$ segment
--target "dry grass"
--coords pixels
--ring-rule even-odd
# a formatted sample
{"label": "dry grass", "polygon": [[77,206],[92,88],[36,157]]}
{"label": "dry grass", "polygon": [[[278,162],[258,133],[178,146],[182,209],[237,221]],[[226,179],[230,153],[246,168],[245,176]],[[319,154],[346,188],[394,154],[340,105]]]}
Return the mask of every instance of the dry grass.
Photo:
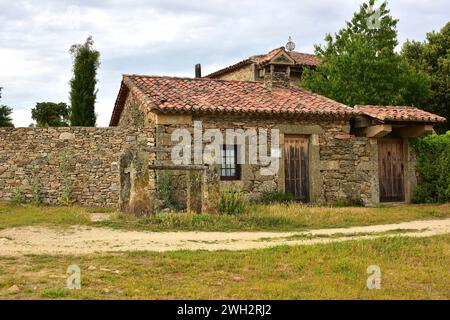
{"label": "dry grass", "polygon": [[[31,256],[8,258],[0,258],[0,298],[5,299],[152,299],[450,299],[449,267],[450,247],[450,235],[416,239],[402,237],[309,246],[286,247],[236,252],[223,251],[219,252],[185,251],[166,253],[135,252],[123,254],[77,256]],[[72,263],[81,267],[81,290],[66,290],[66,269]],[[368,265],[379,265],[382,272],[382,290],[368,290],[366,286]],[[10,293],[6,290],[14,284],[20,287],[19,293]]]}
{"label": "dry grass", "polygon": [[83,224],[133,230],[166,231],[188,230],[211,231],[292,231],[316,228],[339,227],[393,223],[423,219],[450,218],[450,204],[436,205],[410,205],[391,207],[368,208],[352,207],[341,208],[327,207],[310,207],[299,204],[283,205],[254,205],[249,213],[237,215],[215,215],[180,213],[168,213],[138,218],[132,216],[116,213],[110,221],[91,222],[89,216],[93,212],[109,211],[100,208],[66,207],[37,207],[29,205],[12,205],[0,202],[0,229],[17,226],[36,225],[68,225]]}

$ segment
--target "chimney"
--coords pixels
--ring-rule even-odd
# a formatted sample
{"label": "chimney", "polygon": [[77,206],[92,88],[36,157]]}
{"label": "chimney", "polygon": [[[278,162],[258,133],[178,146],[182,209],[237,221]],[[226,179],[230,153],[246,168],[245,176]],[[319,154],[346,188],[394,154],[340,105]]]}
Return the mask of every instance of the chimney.
{"label": "chimney", "polygon": [[203,77],[201,75],[201,64],[196,64],[195,67],[195,78],[199,78]]}

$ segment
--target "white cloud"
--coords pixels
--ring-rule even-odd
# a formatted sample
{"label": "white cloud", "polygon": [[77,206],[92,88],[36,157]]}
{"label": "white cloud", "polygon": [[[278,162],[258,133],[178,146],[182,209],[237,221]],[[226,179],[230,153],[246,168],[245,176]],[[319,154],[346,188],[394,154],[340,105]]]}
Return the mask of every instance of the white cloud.
{"label": "white cloud", "polygon": [[[322,41],[325,33],[338,31],[358,8],[362,0],[304,0],[239,0],[132,0],[128,1],[110,0],[63,0],[17,1],[0,0],[0,86],[4,86],[2,103],[14,107],[14,121],[17,126],[27,126],[30,122],[30,109],[39,101],[68,102],[69,82],[71,75],[71,58],[68,51],[72,44],[83,42],[88,35],[94,35],[95,46],[101,53],[101,66],[99,72],[99,92],[96,107],[99,126],[107,126],[121,79],[123,73],[158,74],[192,76],[195,63],[202,63],[205,74],[254,54],[263,53],[285,44],[288,36],[292,36],[300,51],[312,52],[314,44]],[[442,27],[447,22],[448,0],[436,0],[431,3],[417,0],[394,0],[390,5],[392,14],[399,19],[399,39],[402,43],[406,38],[424,40],[426,32]]]}

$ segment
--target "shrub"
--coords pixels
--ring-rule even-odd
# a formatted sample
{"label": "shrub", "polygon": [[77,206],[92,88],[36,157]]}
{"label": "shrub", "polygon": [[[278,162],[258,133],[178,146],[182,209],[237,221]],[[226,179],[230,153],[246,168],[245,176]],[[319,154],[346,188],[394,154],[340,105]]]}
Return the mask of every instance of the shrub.
{"label": "shrub", "polygon": [[64,205],[72,205],[75,201],[73,198],[72,192],[72,188],[70,179],[69,174],[70,165],[69,160],[66,155],[65,153],[61,153],[60,156],[60,165],[61,187],[61,196],[58,200]]}
{"label": "shrub", "polygon": [[288,193],[277,191],[274,191],[270,192],[264,192],[261,197],[260,200],[263,204],[271,204],[278,203],[287,204],[294,201],[294,197],[293,197],[292,193]]}
{"label": "shrub", "polygon": [[223,214],[232,215],[241,214],[247,211],[248,207],[248,203],[247,199],[244,194],[240,191],[223,191],[220,195],[219,212]]}
{"label": "shrub", "polygon": [[177,182],[172,172],[170,171],[163,171],[158,175],[157,184],[157,191],[156,195],[161,204],[160,206],[164,209],[171,209],[177,211],[181,209],[179,202],[176,195],[176,188]]}
{"label": "shrub", "polygon": [[417,169],[419,176],[418,185],[411,199],[414,203],[440,203],[450,201],[450,130],[446,134],[440,135],[430,135],[423,138],[414,140],[412,145],[417,155]]}
{"label": "shrub", "polygon": [[13,191],[13,193],[11,201],[14,204],[22,204],[26,202],[25,199],[25,198],[22,192],[19,188],[15,188]]}
{"label": "shrub", "polygon": [[43,196],[41,188],[37,178],[34,178],[32,184],[32,204],[37,205],[39,205],[43,204]]}

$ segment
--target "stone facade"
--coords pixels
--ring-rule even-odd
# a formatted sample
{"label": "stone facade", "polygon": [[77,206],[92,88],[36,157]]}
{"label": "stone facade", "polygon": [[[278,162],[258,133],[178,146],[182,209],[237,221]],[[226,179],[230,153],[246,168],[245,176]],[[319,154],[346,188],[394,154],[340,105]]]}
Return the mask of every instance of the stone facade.
{"label": "stone facade", "polygon": [[[278,129],[280,133],[280,148],[282,152],[279,171],[273,176],[260,175],[261,165],[254,165],[246,164],[242,165],[241,179],[237,181],[220,181],[220,189],[237,189],[245,191],[254,198],[259,198],[265,191],[285,191],[283,142],[285,135],[294,134],[309,135],[310,165],[309,172],[310,180],[311,202],[334,204],[338,199],[349,200],[362,200],[367,206],[379,203],[377,182],[378,178],[377,145],[377,140],[364,137],[356,137],[350,133],[350,127],[348,119],[288,119],[284,118],[274,119],[223,115],[219,117],[203,115],[205,116],[195,116],[183,123],[157,125],[157,135],[156,142],[158,146],[169,148],[177,143],[171,141],[171,135],[174,130],[182,128],[187,129],[193,134],[193,121],[201,121],[203,130],[210,129],[220,129],[224,135],[226,129],[240,129],[245,130],[253,128]],[[161,160],[170,163],[169,155],[165,155]]]}
{"label": "stone facade", "polygon": [[117,207],[120,197],[121,184],[119,163],[121,156],[127,149],[134,148],[139,144],[147,146],[153,146],[155,142],[154,133],[151,129],[139,130],[132,128],[90,128],[73,127],[69,128],[0,128],[0,200],[8,201],[12,198],[14,190],[18,189],[29,200],[31,199],[33,184],[37,184],[43,195],[45,204],[60,204],[62,185],[61,161],[66,158],[68,165],[67,174],[74,199],[77,205]]}
{"label": "stone facade", "polygon": [[254,64],[250,64],[248,65],[247,65],[232,71],[228,73],[226,73],[218,77],[216,78],[218,79],[223,80],[227,80],[248,81],[254,81],[255,79],[255,69]]}
{"label": "stone facade", "polygon": [[[256,64],[251,64],[228,72],[215,77],[215,79],[225,80],[248,81],[260,81],[262,82],[270,80],[267,76],[270,76],[270,72],[265,70],[264,68],[260,69],[256,68]],[[299,86],[303,69],[302,67],[293,67],[289,76],[289,86]],[[275,77],[275,81],[279,76],[278,73]]]}

